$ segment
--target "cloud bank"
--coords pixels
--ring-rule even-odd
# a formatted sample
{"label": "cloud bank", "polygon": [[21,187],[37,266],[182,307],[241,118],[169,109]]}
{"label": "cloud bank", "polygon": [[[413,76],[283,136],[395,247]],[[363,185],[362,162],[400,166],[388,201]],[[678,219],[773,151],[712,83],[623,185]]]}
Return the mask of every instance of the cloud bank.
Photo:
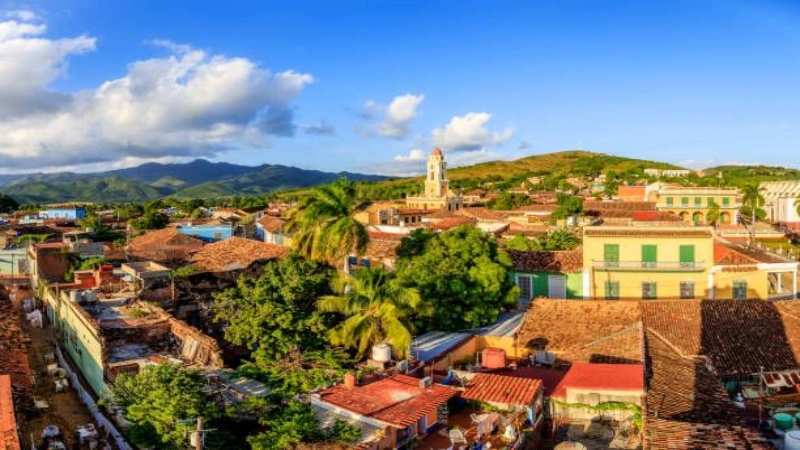
{"label": "cloud bank", "polygon": [[[7,19],[0,23],[0,118],[0,163],[13,170],[38,169],[49,166],[78,165],[135,158],[143,160],[170,157],[210,157],[230,149],[269,147],[272,137],[292,137],[297,130],[292,102],[314,78],[309,74],[292,71],[274,73],[245,58],[214,54],[164,40],[149,41],[167,52],[166,56],[132,62],[124,76],[78,92],[64,92],[52,89],[51,84],[67,72],[69,58],[97,49],[94,37],[49,38],[46,34],[47,28],[32,12],[18,11],[6,14]],[[331,127],[303,128],[303,132],[323,134],[333,132]]]}
{"label": "cloud bank", "polygon": [[411,131],[410,127],[413,120],[417,115],[417,109],[424,100],[424,95],[405,94],[397,96],[386,106],[377,103],[371,100],[364,104],[362,116],[367,120],[376,121],[367,131],[367,135],[400,140],[408,137]]}

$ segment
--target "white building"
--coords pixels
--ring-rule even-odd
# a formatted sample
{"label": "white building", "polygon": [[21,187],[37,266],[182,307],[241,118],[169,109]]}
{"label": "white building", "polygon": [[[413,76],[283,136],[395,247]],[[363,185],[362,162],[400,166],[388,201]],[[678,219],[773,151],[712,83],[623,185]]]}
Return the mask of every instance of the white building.
{"label": "white building", "polygon": [[800,180],[793,180],[789,181],[781,181],[761,182],[760,187],[761,193],[765,200],[764,208],[767,213],[768,220],[774,223],[787,224],[796,224],[800,225],[800,214],[798,214],[797,207],[800,202]]}

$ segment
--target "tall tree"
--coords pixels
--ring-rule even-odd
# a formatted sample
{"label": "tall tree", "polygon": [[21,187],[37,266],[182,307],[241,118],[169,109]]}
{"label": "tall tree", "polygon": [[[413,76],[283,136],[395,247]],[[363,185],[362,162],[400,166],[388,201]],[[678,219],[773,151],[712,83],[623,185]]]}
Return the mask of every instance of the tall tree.
{"label": "tall tree", "polygon": [[365,253],[369,238],[366,226],[355,218],[356,213],[365,211],[371,203],[362,200],[358,197],[355,183],[343,178],[331,184],[316,188],[308,195],[300,199],[296,207],[290,212],[288,228],[294,233],[293,241],[296,249],[300,254],[309,258],[337,263],[342,262],[353,252],[360,254]]}
{"label": "tall tree", "polygon": [[339,295],[323,296],[317,304],[321,311],[344,314],[345,320],[329,332],[329,337],[332,344],[356,349],[362,357],[374,344],[387,343],[392,346],[394,354],[402,358],[406,356],[411,343],[411,317],[415,315],[427,315],[430,311],[429,304],[422,302],[418,291],[414,288],[404,286],[395,278],[393,274],[382,269],[362,269],[349,276],[343,277],[338,281]]}
{"label": "tall tree", "polygon": [[[415,320],[424,329],[453,331],[482,326],[495,322],[502,311],[515,306],[518,291],[508,273],[512,263],[507,254],[499,250],[497,242],[475,227],[460,227],[440,234],[419,233],[405,239],[400,248],[397,275],[404,285],[417,288],[425,302],[432,306],[432,314]],[[418,241],[411,245],[406,245],[406,239]]]}
{"label": "tall tree", "polygon": [[225,323],[225,338],[232,343],[247,346],[253,350],[257,359],[268,360],[281,359],[294,349],[302,351],[319,350],[325,347],[325,333],[332,324],[316,310],[316,301],[322,296],[332,294],[330,283],[334,273],[331,267],[322,263],[305,260],[294,252],[286,257],[265,265],[263,274],[259,278],[239,277],[236,286],[214,295],[213,310],[215,320]]}
{"label": "tall tree", "polygon": [[112,393],[111,402],[125,411],[125,417],[135,425],[132,434],[135,444],[144,447],[157,447],[161,444],[171,444],[180,448],[186,445],[185,432],[192,430],[192,425],[179,423],[202,416],[206,419],[218,418],[219,412],[215,404],[204,392],[206,381],[200,371],[185,369],[179,366],[167,364],[144,367],[138,374],[120,374],[110,387]]}
{"label": "tall tree", "polygon": [[719,204],[712,200],[708,207],[708,211],[706,215],[706,221],[711,224],[715,226],[719,220],[721,213]]}
{"label": "tall tree", "polygon": [[756,210],[764,205],[765,200],[758,185],[754,184],[749,184],[742,187],[743,199],[743,204],[749,207],[752,215],[751,224],[753,226],[756,222]]}
{"label": "tall tree", "polygon": [[10,197],[4,194],[0,194],[0,213],[7,214],[19,209],[20,206],[17,201]]}

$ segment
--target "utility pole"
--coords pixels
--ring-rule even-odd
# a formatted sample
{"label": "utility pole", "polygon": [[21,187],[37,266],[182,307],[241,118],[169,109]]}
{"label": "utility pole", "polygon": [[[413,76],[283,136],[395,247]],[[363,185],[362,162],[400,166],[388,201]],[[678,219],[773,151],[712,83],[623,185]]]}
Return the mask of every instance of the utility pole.
{"label": "utility pole", "polygon": [[198,416],[196,423],[196,433],[195,450],[203,450],[204,442],[204,435],[203,424],[204,420],[202,416]]}

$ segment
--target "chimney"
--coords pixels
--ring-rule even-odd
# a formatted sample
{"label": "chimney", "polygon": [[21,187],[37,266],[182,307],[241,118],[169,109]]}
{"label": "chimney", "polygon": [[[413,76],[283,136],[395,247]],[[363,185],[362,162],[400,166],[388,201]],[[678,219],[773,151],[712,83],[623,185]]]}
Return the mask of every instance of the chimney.
{"label": "chimney", "polygon": [[355,373],[351,372],[347,372],[344,376],[344,384],[345,388],[350,389],[352,389],[356,387],[357,383],[357,381]]}

